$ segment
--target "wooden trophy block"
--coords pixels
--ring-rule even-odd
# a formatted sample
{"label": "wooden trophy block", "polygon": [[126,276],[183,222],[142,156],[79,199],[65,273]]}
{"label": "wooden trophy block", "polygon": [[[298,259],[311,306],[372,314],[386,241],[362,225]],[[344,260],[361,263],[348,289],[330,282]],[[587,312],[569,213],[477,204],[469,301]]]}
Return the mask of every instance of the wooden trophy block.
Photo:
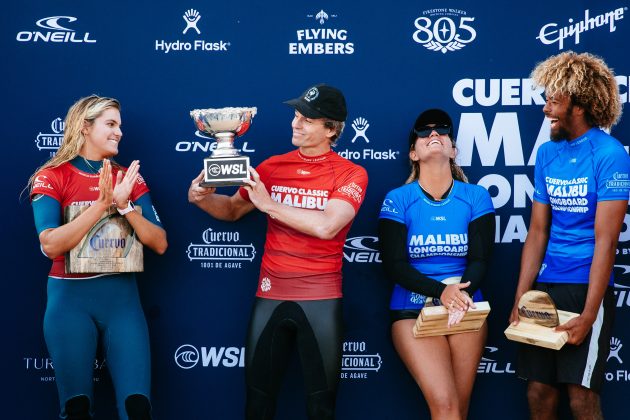
{"label": "wooden trophy block", "polygon": [[568,339],[568,333],[564,331],[559,332],[554,330],[555,326],[565,323],[580,314],[559,310],[557,310],[553,301],[549,295],[545,292],[532,290],[523,294],[518,303],[519,321],[517,326],[509,325],[504,332],[506,336],[510,340],[538,346],[555,350],[559,349],[565,344]]}
{"label": "wooden trophy block", "polygon": [[475,302],[476,308],[468,310],[461,321],[449,328],[447,324],[448,322],[448,309],[443,306],[429,306],[422,308],[413,328],[413,334],[415,338],[462,333],[477,331],[481,328],[487,317],[490,311],[490,305],[486,300],[481,302]]}
{"label": "wooden trophy block", "polygon": [[[65,255],[65,267],[67,273],[106,273],[129,272],[143,272],[143,245],[136,236],[133,229],[126,219],[117,212],[115,206],[111,206],[81,240],[78,244]],[[64,219],[65,223],[72,221],[90,206],[67,206],[65,210]],[[141,212],[141,208],[136,206],[135,211]]]}

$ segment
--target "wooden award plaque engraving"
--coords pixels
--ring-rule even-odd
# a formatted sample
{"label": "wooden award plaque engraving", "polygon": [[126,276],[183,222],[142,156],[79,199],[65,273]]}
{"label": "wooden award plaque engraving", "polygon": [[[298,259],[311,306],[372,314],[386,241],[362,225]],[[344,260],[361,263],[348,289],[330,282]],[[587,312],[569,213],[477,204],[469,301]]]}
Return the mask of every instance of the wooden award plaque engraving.
{"label": "wooden award plaque engraving", "polygon": [[[136,236],[133,229],[126,219],[117,212],[115,206],[111,206],[108,210],[104,212],[99,221],[93,226],[79,243],[65,255],[65,267],[67,273],[105,273],[128,272],[143,272],[143,246]],[[72,221],[90,206],[69,206],[65,208],[64,219],[65,223]],[[136,205],[135,210],[141,212],[141,208]]]}
{"label": "wooden award plaque engraving", "polygon": [[413,328],[413,334],[415,338],[462,333],[477,331],[481,328],[487,317],[490,311],[490,305],[486,300],[481,302],[475,302],[476,308],[468,310],[461,321],[449,328],[447,324],[448,322],[448,309],[443,306],[426,306],[422,308]]}
{"label": "wooden award plaque engraving", "polygon": [[519,321],[518,325],[514,326],[510,324],[504,333],[508,339],[515,341],[551,349],[558,350],[565,344],[568,339],[568,334],[564,331],[558,332],[554,330],[555,327],[579,315],[568,311],[557,310],[553,301],[547,293],[540,291],[532,290],[523,294],[518,303]]}

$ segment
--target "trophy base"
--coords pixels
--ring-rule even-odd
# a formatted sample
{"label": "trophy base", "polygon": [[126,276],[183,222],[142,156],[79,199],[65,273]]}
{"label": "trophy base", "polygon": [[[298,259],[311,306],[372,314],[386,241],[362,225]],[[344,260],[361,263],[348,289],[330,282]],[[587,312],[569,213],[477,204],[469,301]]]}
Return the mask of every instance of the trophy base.
{"label": "trophy base", "polygon": [[448,327],[448,309],[443,306],[439,306],[423,307],[417,319],[412,331],[415,338],[454,334],[478,331],[483,325],[490,311],[490,304],[486,301],[475,302],[476,309],[469,309],[459,323]]}
{"label": "trophy base", "polygon": [[[537,346],[555,350],[561,349],[568,339],[568,335],[566,331],[555,331],[553,327],[548,327],[523,321],[521,320],[517,326],[510,325],[504,332],[505,335],[509,340]],[[557,310],[560,324],[566,323],[573,318],[579,316],[579,314],[566,311]]]}
{"label": "trophy base", "polygon": [[246,180],[250,179],[249,170],[250,166],[249,157],[237,155],[229,157],[212,157],[204,159],[204,179],[199,186],[206,187],[242,186],[246,184]]}
{"label": "trophy base", "polygon": [[199,186],[206,188],[228,187],[231,186],[242,186],[247,185],[245,181],[241,180],[242,181],[225,181],[201,182],[200,181]]}

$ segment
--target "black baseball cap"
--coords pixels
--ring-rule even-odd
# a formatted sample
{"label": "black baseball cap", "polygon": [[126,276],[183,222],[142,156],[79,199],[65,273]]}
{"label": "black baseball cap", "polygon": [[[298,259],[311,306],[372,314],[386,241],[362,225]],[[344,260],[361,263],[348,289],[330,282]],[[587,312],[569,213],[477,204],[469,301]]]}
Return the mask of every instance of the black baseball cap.
{"label": "black baseball cap", "polygon": [[451,117],[449,115],[446,111],[436,108],[423,111],[417,118],[409,134],[409,143],[411,148],[418,137],[416,131],[421,129],[429,124],[433,124],[437,126],[443,125],[451,127],[450,128],[449,138],[453,139],[453,133],[454,131]]}
{"label": "black baseball cap", "polygon": [[337,88],[324,84],[317,84],[304,92],[300,97],[283,102],[294,108],[307,118],[327,118],[338,121],[345,121],[347,117],[347,113],[346,102],[343,93]]}

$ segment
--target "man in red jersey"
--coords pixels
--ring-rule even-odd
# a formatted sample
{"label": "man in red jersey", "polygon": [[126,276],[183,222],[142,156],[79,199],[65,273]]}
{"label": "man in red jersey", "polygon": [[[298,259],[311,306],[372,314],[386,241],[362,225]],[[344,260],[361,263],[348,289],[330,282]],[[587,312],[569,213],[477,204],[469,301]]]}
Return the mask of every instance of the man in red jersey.
{"label": "man in red jersey", "polygon": [[252,180],[232,196],[215,194],[216,188],[204,188],[199,185],[203,178],[203,172],[191,183],[188,194],[189,201],[219,220],[235,221],[256,208],[267,214],[268,229],[256,296],[249,325],[246,349],[246,419],[273,419],[277,396],[293,344],[297,344],[303,366],[309,419],[333,419],[337,387],[340,375],[343,337],[342,324],[341,287],[343,246],[352,222],[363,200],[367,184],[367,173],[363,168],[341,157],[331,149],[341,134],[347,115],[345,99],[341,91],[323,83],[307,89],[300,97],[284,102],[294,108],[292,144],[298,149],[282,155],[273,156],[251,170]]}

